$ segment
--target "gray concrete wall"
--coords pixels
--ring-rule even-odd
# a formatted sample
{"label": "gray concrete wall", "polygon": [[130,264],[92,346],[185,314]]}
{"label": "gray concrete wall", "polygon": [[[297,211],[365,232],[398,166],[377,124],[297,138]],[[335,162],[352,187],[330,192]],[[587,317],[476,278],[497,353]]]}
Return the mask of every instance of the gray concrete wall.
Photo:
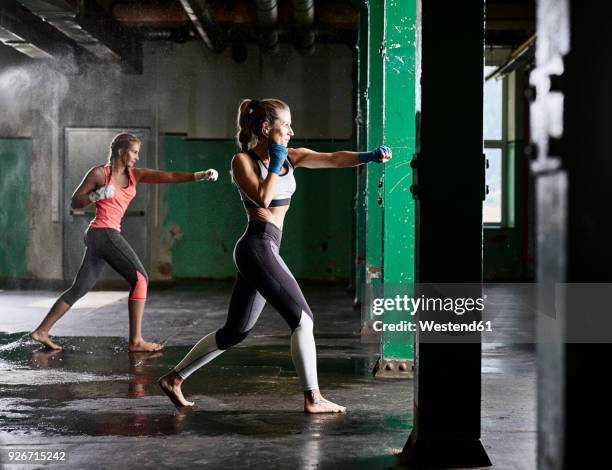
{"label": "gray concrete wall", "polygon": [[[231,60],[229,53],[213,54],[197,41],[184,44],[157,42],[145,44],[143,75],[129,75],[122,73],[119,67],[107,64],[91,66],[78,72],[70,57],[56,64],[17,59],[13,52],[0,51],[0,137],[26,136],[33,138],[32,178],[32,215],[28,265],[32,278],[46,280],[62,278],[62,206],[70,194],[62,194],[63,164],[63,130],[65,126],[124,127],[151,127],[153,136],[165,133],[185,133],[194,138],[232,138],[236,133],[235,123],[238,104],[241,98],[277,97],[289,102],[297,139],[350,139],[352,119],[352,51],[344,45],[319,45],[313,56],[302,56],[290,45],[283,45],[275,56],[262,54],[258,47],[250,47],[247,63],[239,64]],[[158,162],[157,142],[152,142],[152,167]]]}

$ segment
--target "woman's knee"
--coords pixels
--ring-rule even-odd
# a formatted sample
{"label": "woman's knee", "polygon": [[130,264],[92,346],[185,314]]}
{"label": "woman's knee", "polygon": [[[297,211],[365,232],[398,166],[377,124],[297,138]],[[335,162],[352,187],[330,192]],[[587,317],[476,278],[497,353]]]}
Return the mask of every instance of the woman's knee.
{"label": "woman's knee", "polygon": [[250,330],[243,332],[225,327],[223,327],[217,331],[216,337],[216,341],[219,349],[224,350],[228,349],[240,343],[247,337],[250,332]]}
{"label": "woman's knee", "polygon": [[135,300],[144,301],[147,299],[148,285],[149,280],[146,272],[136,271],[136,280],[132,286],[132,292],[131,290],[130,300]]}
{"label": "woman's knee", "polygon": [[312,313],[303,309],[300,316],[296,327],[291,329],[292,334],[297,330],[310,332],[312,334],[314,327],[314,321]]}

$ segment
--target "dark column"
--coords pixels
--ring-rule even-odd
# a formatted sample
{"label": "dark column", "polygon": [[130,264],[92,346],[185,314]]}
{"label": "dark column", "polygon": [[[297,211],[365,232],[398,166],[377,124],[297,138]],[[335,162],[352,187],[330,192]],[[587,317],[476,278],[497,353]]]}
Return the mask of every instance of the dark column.
{"label": "dark column", "polygon": [[607,468],[610,464],[610,431],[597,431],[594,423],[601,422],[607,429],[612,409],[610,387],[603,385],[612,359],[612,332],[610,298],[611,287],[595,284],[612,282],[612,134],[612,94],[610,90],[612,71],[612,57],[608,52],[612,46],[612,6],[611,2],[564,0],[539,0],[537,11],[537,65],[530,78],[536,98],[531,108],[532,152],[534,159],[530,165],[536,177],[537,220],[536,277],[542,287],[567,282],[564,289],[557,288],[555,319],[539,318],[538,373],[538,468],[543,469]]}
{"label": "dark column", "polygon": [[[484,196],[484,165],[482,131],[484,19],[484,2],[475,0],[468,2],[420,2],[420,23],[417,27],[421,55],[416,67],[420,69],[420,106],[417,110],[417,152],[413,161],[417,173],[413,189],[417,202],[416,276],[419,283],[473,283],[477,290],[470,293],[479,295],[482,272],[482,203]],[[418,334],[416,353],[414,427],[403,453],[410,464],[432,467],[464,467],[489,466],[490,462],[480,440],[481,346],[478,340],[464,344],[431,343]]]}

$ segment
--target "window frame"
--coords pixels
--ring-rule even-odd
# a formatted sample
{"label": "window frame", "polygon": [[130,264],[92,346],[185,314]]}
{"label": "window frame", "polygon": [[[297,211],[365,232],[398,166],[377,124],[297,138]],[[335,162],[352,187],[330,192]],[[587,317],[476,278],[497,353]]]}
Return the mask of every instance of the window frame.
{"label": "window frame", "polygon": [[[501,139],[483,139],[483,154],[485,149],[501,149],[501,169],[502,173],[501,178],[501,220],[498,222],[485,222],[483,217],[483,228],[508,228],[513,225],[514,215],[509,213],[513,207],[512,200],[514,189],[511,183],[514,179],[512,162],[509,162],[508,153],[508,127],[507,123],[508,115],[508,80],[506,76],[502,78],[501,107]],[[487,72],[485,68],[485,76]]]}

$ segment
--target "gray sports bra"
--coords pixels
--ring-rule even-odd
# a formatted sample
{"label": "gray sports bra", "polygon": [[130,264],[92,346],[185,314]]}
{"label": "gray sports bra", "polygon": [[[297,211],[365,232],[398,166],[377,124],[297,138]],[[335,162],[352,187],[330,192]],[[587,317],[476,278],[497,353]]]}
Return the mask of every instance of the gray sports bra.
{"label": "gray sports bra", "polygon": [[[296,189],[296,183],[294,175],[294,168],[289,158],[287,157],[284,165],[288,171],[283,175],[279,175],[279,180],[277,184],[275,193],[268,207],[275,207],[289,205],[293,194]],[[260,181],[264,181],[268,174],[268,169],[253,150],[249,150],[247,153],[257,164],[259,168]],[[256,208],[260,206],[250,199],[248,195],[236,184],[245,208]]]}

